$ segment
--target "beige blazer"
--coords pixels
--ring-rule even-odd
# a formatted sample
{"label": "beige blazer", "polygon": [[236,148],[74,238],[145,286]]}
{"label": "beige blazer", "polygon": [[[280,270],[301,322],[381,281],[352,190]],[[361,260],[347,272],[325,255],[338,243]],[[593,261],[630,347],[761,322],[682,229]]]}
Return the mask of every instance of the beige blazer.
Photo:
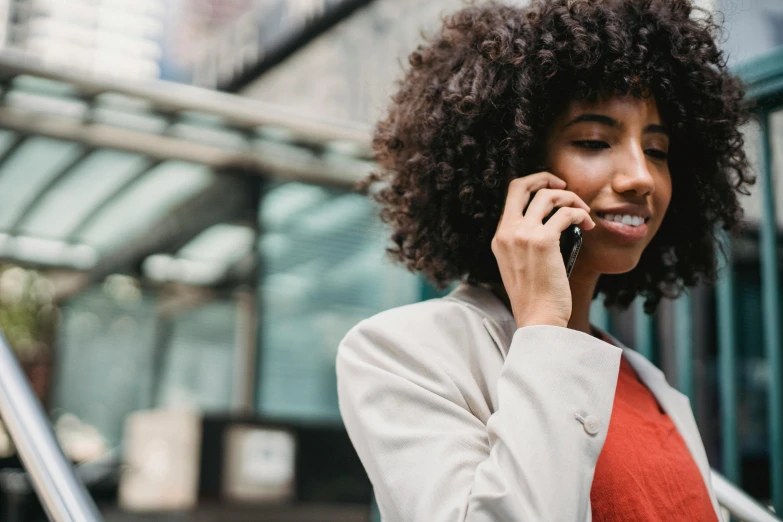
{"label": "beige blazer", "polygon": [[701,472],[719,520],[721,515],[711,482],[709,465],[688,399],[669,385],[660,370],[630,348],[614,346],[582,332],[551,326],[534,326],[518,329],[510,312],[488,289],[462,284],[446,297],[389,310],[360,323],[347,334],[339,346],[336,364],[340,410],[351,440],[373,484],[383,522],[496,522],[515,521],[566,522],[591,520],[590,492],[596,463],[604,442],[613,404],[621,357],[625,357],[676,425]]}

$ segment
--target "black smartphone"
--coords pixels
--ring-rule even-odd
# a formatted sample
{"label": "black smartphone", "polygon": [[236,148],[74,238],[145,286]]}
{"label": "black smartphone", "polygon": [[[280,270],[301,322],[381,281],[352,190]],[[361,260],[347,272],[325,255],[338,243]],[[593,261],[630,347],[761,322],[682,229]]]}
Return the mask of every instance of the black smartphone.
{"label": "black smartphone", "polygon": [[[578,254],[582,244],[582,235],[580,227],[576,225],[571,225],[561,233],[560,242],[560,251],[565,265],[566,273],[569,279]],[[543,221],[544,224],[559,208],[555,208]]]}
{"label": "black smartphone", "polygon": [[[567,277],[570,277],[573,267],[582,244],[582,233],[580,228],[576,225],[571,225],[561,233],[560,242],[560,250],[566,270]],[[545,223],[557,212],[558,208],[556,208],[542,221]],[[535,192],[531,194],[531,201],[535,196]]]}

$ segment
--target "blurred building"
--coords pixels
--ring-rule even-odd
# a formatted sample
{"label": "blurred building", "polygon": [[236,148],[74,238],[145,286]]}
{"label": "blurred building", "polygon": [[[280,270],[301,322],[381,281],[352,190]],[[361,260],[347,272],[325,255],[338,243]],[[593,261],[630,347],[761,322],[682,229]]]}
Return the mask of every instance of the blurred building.
{"label": "blurred building", "polygon": [[212,88],[230,88],[245,83],[287,56],[292,51],[369,0],[103,0],[4,0],[0,5],[0,20],[7,20],[0,35],[0,40],[6,48],[20,50],[39,59],[46,65],[56,67],[66,63],[70,69],[104,77],[140,80],[165,79]]}
{"label": "blurred building", "polygon": [[5,47],[20,50],[39,58],[45,65],[55,67],[67,64],[70,69],[89,74],[96,74],[106,77],[140,79],[156,79],[161,77],[166,2],[162,0],[125,1],[121,0],[73,0],[65,2],[53,0],[4,0],[2,13],[6,21],[2,40]]}

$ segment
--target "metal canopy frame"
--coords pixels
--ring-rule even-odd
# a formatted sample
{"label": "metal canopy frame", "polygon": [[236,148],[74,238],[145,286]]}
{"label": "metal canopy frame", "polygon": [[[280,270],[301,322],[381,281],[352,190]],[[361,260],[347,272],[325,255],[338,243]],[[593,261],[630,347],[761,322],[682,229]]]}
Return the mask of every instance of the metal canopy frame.
{"label": "metal canopy frame", "polygon": [[123,183],[117,187],[106,197],[91,209],[87,215],[83,217],[80,223],[72,230],[68,236],[68,241],[74,243],[78,241],[84,231],[93,223],[98,219],[101,214],[121,197],[128,189],[139,181],[154,168],[161,164],[161,160],[150,160],[133,174]]}
{"label": "metal canopy frame", "polygon": [[[254,130],[267,128],[284,132],[288,137],[286,141],[299,145],[323,150],[332,147],[338,150],[353,150],[352,156],[369,160],[371,156],[369,127],[352,122],[317,119],[253,99],[191,86],[162,81],[152,82],[131,82],[82,76],[63,70],[55,70],[43,66],[40,61],[25,54],[9,50],[0,52],[0,84],[6,85],[17,76],[25,75],[50,80],[69,86],[73,91],[73,96],[86,100],[93,100],[100,94],[113,93],[149,103],[150,111],[160,114],[171,115],[193,112],[220,118],[227,127]],[[329,182],[328,175],[324,181]]]}
{"label": "metal canopy frame", "polygon": [[[117,81],[80,76],[64,70],[51,70],[29,56],[15,51],[0,52],[0,128],[14,133],[12,141],[0,155],[0,179],[3,166],[32,138],[40,137],[81,144],[81,151],[59,166],[47,181],[19,211],[11,223],[0,227],[0,234],[7,238],[19,237],[32,216],[46,204],[46,199],[95,153],[106,149],[126,152],[147,158],[138,170],[91,208],[65,237],[41,239],[61,240],[68,245],[81,245],[85,231],[102,220],[103,214],[159,167],[169,161],[181,161],[210,168],[224,186],[206,190],[214,199],[205,202],[204,196],[196,197],[190,212],[179,213],[178,222],[193,221],[193,226],[165,226],[174,218],[170,216],[151,229],[169,231],[169,237],[157,239],[156,245],[182,245],[205,227],[225,219],[242,218],[254,210],[256,203],[238,195],[255,193],[261,178],[297,181],[349,189],[373,169],[369,127],[347,122],[325,122],[247,98],[174,83]],[[112,271],[141,263],[139,256],[151,254],[149,238],[129,238],[131,244],[98,260],[95,267],[89,268],[53,263],[53,267],[86,270],[92,281]],[[116,116],[161,121],[153,129],[105,118],[106,111]],[[227,207],[220,200],[242,199],[241,211],[215,214],[208,211]],[[228,139],[210,140],[192,136],[194,128],[197,132],[216,133]],[[36,262],[0,253],[0,257],[17,263],[39,266]],[[226,179],[225,173],[232,173],[228,178],[248,178],[243,187]],[[210,219],[201,219],[195,207],[206,209]],[[52,110],[52,103],[67,106],[67,110]]]}

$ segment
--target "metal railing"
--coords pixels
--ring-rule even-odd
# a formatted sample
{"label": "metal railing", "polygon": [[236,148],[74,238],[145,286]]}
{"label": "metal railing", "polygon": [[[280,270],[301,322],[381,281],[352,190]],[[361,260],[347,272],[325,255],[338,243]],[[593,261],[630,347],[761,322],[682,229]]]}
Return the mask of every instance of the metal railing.
{"label": "metal railing", "polygon": [[743,522],[780,522],[780,519],[775,516],[770,510],[758,503],[744,492],[720,474],[712,470],[712,482],[719,504],[735,518]]}
{"label": "metal railing", "polygon": [[64,455],[57,441],[43,408],[33,393],[26,378],[5,338],[0,334],[0,414],[14,443],[49,519],[58,522],[96,522],[102,520],[97,508],[82,482],[76,478],[73,468]]}

